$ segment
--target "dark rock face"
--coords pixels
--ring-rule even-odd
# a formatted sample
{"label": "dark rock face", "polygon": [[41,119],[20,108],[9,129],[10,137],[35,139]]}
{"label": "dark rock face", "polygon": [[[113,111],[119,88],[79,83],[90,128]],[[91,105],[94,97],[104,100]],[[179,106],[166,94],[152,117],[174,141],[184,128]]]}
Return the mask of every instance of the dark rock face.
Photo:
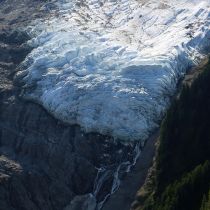
{"label": "dark rock face", "polygon": [[88,195],[79,196],[75,196],[75,198],[71,201],[70,205],[66,206],[64,210],[95,210],[96,206],[96,201],[95,197],[90,194]]}
{"label": "dark rock face", "polygon": [[[1,5],[0,12],[0,120],[0,210],[48,210],[77,209],[81,206],[86,210],[86,205],[91,210],[96,208],[96,202],[102,201],[107,194],[110,193],[114,180],[113,175],[120,163],[127,161],[129,165],[133,160],[133,145],[126,146],[114,141],[108,137],[92,133],[87,135],[81,130],[79,126],[72,126],[66,125],[53,118],[40,106],[31,102],[25,101],[19,97],[21,89],[13,84],[13,78],[20,63],[31,49],[26,44],[28,37],[25,33],[19,30],[22,26],[26,25],[29,17],[33,18],[43,16],[39,12],[38,8],[43,4],[43,1],[19,0],[6,0],[0,1]],[[98,168],[103,168],[107,175],[105,179],[100,179]]]}
{"label": "dark rock face", "polygon": [[[1,169],[2,177],[6,176],[4,183],[10,189],[5,196],[9,202],[9,205],[15,206],[15,209],[62,209],[72,199],[75,194],[84,194],[92,192],[93,183],[96,175],[96,170],[93,165],[74,148],[74,141],[84,141],[85,139],[80,137],[79,128],[62,126],[55,120],[51,118],[39,107],[31,103],[27,104],[16,99],[11,103],[1,105],[1,143],[0,152],[1,156],[0,163],[3,167]],[[14,166],[10,164],[14,161]]]}

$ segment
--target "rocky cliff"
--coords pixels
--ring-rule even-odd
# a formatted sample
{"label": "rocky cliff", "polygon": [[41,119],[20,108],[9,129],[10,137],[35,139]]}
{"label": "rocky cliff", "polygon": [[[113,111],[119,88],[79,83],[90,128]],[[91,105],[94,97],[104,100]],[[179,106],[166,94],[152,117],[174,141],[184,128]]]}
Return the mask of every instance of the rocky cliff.
{"label": "rocky cliff", "polygon": [[[132,163],[134,154],[133,145],[125,146],[112,140],[108,137],[92,133],[86,134],[81,130],[79,126],[70,126],[63,124],[55,119],[40,106],[32,102],[25,101],[19,97],[21,90],[13,81],[14,76],[19,67],[20,63],[31,50],[27,45],[28,35],[21,30],[31,20],[47,14],[39,12],[44,1],[33,0],[35,1],[26,0],[24,1],[1,0],[0,17],[0,129],[0,210],[44,210],[95,209],[97,204],[104,200],[107,194],[115,190],[116,180],[121,171],[127,170],[127,166]],[[118,168],[121,163],[122,167]]]}

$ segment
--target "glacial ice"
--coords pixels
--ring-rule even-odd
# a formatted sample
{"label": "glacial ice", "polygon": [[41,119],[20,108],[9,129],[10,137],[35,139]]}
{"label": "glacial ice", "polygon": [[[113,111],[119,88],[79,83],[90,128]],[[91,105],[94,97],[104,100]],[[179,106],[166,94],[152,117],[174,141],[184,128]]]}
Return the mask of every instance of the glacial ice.
{"label": "glacial ice", "polygon": [[145,140],[151,131],[158,126],[159,121],[163,116],[170,100],[176,89],[177,82],[190,67],[197,64],[207,53],[210,46],[210,0],[74,0],[56,0],[53,7],[46,6],[43,10],[53,9],[45,20],[40,20],[34,23],[28,30],[33,37],[29,42],[34,48],[22,64],[22,70],[16,75],[23,83],[23,96],[41,104],[58,119],[71,124],[78,124],[87,132],[97,132],[127,141],[138,140]]}

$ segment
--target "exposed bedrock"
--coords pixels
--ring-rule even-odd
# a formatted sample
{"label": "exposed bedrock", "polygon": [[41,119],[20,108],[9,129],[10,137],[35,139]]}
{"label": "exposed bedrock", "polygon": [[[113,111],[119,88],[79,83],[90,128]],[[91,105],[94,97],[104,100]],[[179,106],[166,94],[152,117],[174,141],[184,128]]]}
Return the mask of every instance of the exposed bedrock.
{"label": "exposed bedrock", "polygon": [[[126,145],[107,136],[94,133],[84,133],[82,129],[76,125],[69,126],[56,119],[65,121],[62,117],[63,110],[55,115],[57,119],[53,118],[42,106],[19,97],[23,93],[30,93],[28,98],[44,105],[42,100],[35,100],[39,95],[34,95],[34,91],[39,84],[37,79],[32,77],[29,83],[20,79],[28,73],[45,78],[44,74],[36,74],[36,70],[49,70],[48,75],[54,79],[50,82],[51,86],[59,75],[61,67],[65,67],[62,71],[72,69],[66,69],[66,57],[57,56],[57,60],[52,56],[48,66],[42,67],[42,60],[46,61],[48,54],[45,50],[54,53],[54,43],[57,47],[57,41],[53,42],[52,49],[48,49],[47,44],[33,50],[38,59],[33,68],[23,69],[24,64],[30,64],[30,56],[27,57],[26,61],[19,65],[32,50],[25,42],[30,38],[22,29],[35,19],[50,14],[50,8],[54,8],[56,17],[56,6],[52,4],[42,5],[50,1],[38,0],[0,0],[0,125],[0,210],[90,210],[99,209],[106,198],[118,188],[120,180],[135,162],[139,152],[138,141]],[[92,56],[92,52],[102,46],[102,42],[107,41],[102,37],[93,49],[92,42],[87,41],[78,27],[78,33],[86,45],[91,45],[87,48],[90,55],[86,60],[86,48],[81,48],[84,55],[84,61],[77,56],[76,60],[72,59],[76,51],[69,51],[69,40],[75,27],[70,28],[67,34],[65,29],[66,25],[70,26],[74,21],[69,17],[70,23],[66,23],[67,19],[62,16],[63,26],[58,20],[59,29],[58,34],[66,33],[66,38],[62,36],[61,41],[68,41],[61,46],[66,48],[66,55],[77,63],[81,67],[80,62],[87,61],[88,65],[95,61],[96,57]],[[120,117],[118,122],[114,118],[119,115],[126,121],[123,114],[131,109],[127,105],[123,113],[118,107],[122,105],[130,104],[127,95],[127,85],[123,91],[123,100],[127,103],[120,103],[112,101],[112,97],[101,96],[101,89],[105,94],[104,83],[100,83],[99,99],[106,100],[104,104],[110,112],[106,112],[104,117],[109,116],[115,120],[115,125],[121,124],[124,128],[124,122]],[[182,7],[177,13],[188,24],[181,31],[179,27],[173,27],[185,37],[187,41],[192,39],[197,49],[203,48],[202,30],[206,32],[206,38],[209,34],[207,27],[209,22],[207,21],[203,30],[199,21],[195,26],[199,28],[198,39],[191,34],[186,35],[187,31],[191,31],[191,27],[182,15]],[[115,79],[117,75],[129,84],[134,81],[135,77],[144,79],[144,71],[157,75],[150,66],[144,70],[141,78],[141,73],[137,71],[134,58],[134,63],[128,68],[123,68],[122,75],[114,74],[109,71],[110,77]],[[177,72],[178,77],[173,80],[178,64],[182,64],[182,56],[178,56],[179,50],[175,50],[179,62],[175,62],[174,73],[169,68],[165,68],[166,71],[162,71],[159,64],[154,66],[159,67],[164,79],[166,72],[170,77],[168,85],[172,83],[175,91],[176,81],[186,70],[185,66],[191,65],[191,61],[186,60],[185,65],[180,68],[184,71]],[[132,91],[136,86],[136,80],[130,87],[130,99],[135,101],[130,105],[134,108],[129,122],[130,128],[141,125],[135,120],[136,112],[136,107],[140,107],[141,98],[134,99],[131,95],[138,96],[139,92]],[[160,96],[155,94],[157,101],[154,105],[154,113],[151,115],[155,122],[150,131],[160,122],[156,116],[156,107],[162,117],[162,108],[158,109]],[[135,14],[134,18],[125,18],[130,21],[131,31],[137,28],[133,21],[144,24],[144,17]],[[152,98],[148,96],[145,104],[146,112],[144,112],[144,108],[139,110],[139,119],[151,111],[149,104]],[[109,54],[109,47],[104,49],[108,59],[121,53],[125,50],[120,51],[111,44],[113,54]],[[105,110],[94,105],[95,93],[93,90],[93,98],[89,98],[91,103],[85,103],[89,107],[97,108],[96,111]],[[86,102],[86,84],[81,81],[81,86],[84,90],[84,98],[75,95],[75,99],[81,98]],[[70,74],[77,81],[80,75],[85,75],[86,70]],[[199,9],[198,17],[209,17],[209,12]],[[128,133],[130,138],[138,132],[142,134],[139,129],[130,130],[130,134],[125,128],[126,136]],[[56,105],[60,105],[59,95],[52,93],[52,98]],[[159,77],[155,78],[157,83],[150,83],[150,73],[148,83],[153,85],[152,93],[157,90],[155,84],[159,84]],[[47,32],[37,37],[40,42],[51,34]],[[94,42],[95,44],[95,30],[92,31],[93,17],[89,23]],[[128,51],[122,64],[128,61],[133,54]],[[69,98],[63,97],[62,101],[66,105],[71,106]],[[115,87],[121,95],[121,79],[115,83],[120,85]],[[147,43],[154,54],[162,51],[153,49],[152,43]],[[63,89],[64,96],[73,96],[72,92],[67,92]],[[169,102],[169,98],[165,101],[165,94],[161,100],[164,105]],[[65,53],[58,42],[58,53]],[[140,94],[146,95],[144,89],[139,85]],[[148,117],[143,125],[153,122]],[[168,28],[164,20],[159,26]],[[53,113],[53,109],[49,109],[47,99],[46,109]],[[99,126],[99,120],[94,120],[95,126]],[[56,69],[54,63],[63,64]],[[176,24],[180,24],[179,19],[174,18]],[[86,129],[90,131],[100,131],[100,129]],[[64,81],[61,74],[59,85]],[[53,29],[54,25],[49,25],[48,30]],[[117,110],[116,115],[112,114],[113,109]],[[102,67],[107,67],[106,63],[102,63]],[[85,114],[91,114],[87,108]],[[112,130],[110,121],[106,121]],[[100,132],[109,135],[112,132]],[[141,135],[137,135],[135,140],[139,139]],[[125,6],[120,5],[123,12]],[[114,80],[110,80],[111,88]],[[132,75],[133,71],[140,74]],[[173,9],[170,14],[174,17]],[[174,63],[168,62],[169,67]],[[173,31],[169,31],[170,38]],[[12,81],[16,74],[16,81]],[[75,42],[76,49],[79,43]],[[183,47],[184,58],[186,53]],[[138,32],[144,34],[145,30]],[[116,132],[121,131],[116,127]],[[108,3],[108,9],[112,9]],[[120,32],[114,35],[118,37]],[[150,51],[144,51],[150,55]],[[87,126],[91,125],[88,120]],[[139,43],[143,46],[146,43]],[[75,24],[78,22],[76,17]],[[101,19],[99,15],[99,24]],[[145,28],[150,28],[150,21],[149,26]],[[155,14],[159,17],[159,13]],[[43,49],[43,51],[36,50]]]}
{"label": "exposed bedrock", "polygon": [[[90,134],[86,135],[76,126],[66,126],[61,124],[47,113],[38,105],[28,102],[21,101],[13,93],[19,91],[13,88],[1,91],[0,126],[0,209],[11,209],[62,209],[69,204],[75,195],[93,193],[93,189],[97,171],[96,167],[103,165],[117,164],[127,157],[125,155],[130,150],[121,145],[106,142],[106,138],[96,134]],[[110,185],[103,188],[98,194],[100,201],[100,194],[105,194],[109,192],[107,188],[111,187],[112,177],[109,178]],[[121,154],[117,155],[114,154],[121,149],[125,150]]]}
{"label": "exposed bedrock", "polygon": [[[1,72],[0,113],[0,194],[0,209],[4,210],[7,209],[62,209],[69,204],[75,195],[92,193],[97,172],[96,167],[100,167],[103,162],[104,165],[116,162],[115,157],[110,156],[104,161],[102,156],[106,153],[106,149],[115,152],[118,145],[114,146],[106,142],[104,137],[96,134],[91,134],[85,135],[78,126],[67,126],[62,124],[53,118],[38,105],[18,99],[19,89],[13,86],[11,80],[16,59],[20,59],[21,54],[15,54],[14,58],[10,51],[21,50],[25,51],[25,48],[14,46],[10,46],[3,49],[1,47],[0,52],[10,55],[9,61],[5,61],[8,57],[0,57],[1,63],[0,74]],[[124,158],[119,156],[118,158]]]}
{"label": "exposed bedrock", "polygon": [[[13,84],[13,77],[20,63],[31,49],[26,45],[27,35],[19,30],[27,21],[30,17],[32,18],[40,16],[38,9],[42,1],[6,1],[1,1],[0,16],[1,25],[0,32],[0,210],[41,210],[84,209],[86,210],[95,208],[97,202],[102,201],[107,194],[110,193],[114,180],[113,175],[120,163],[128,161],[126,166],[133,161],[133,148],[131,145],[125,146],[117,142],[111,141],[108,137],[92,133],[88,134],[83,133],[79,126],[69,126],[61,123],[50,115],[40,106],[31,102],[25,101],[19,98],[21,90]],[[107,176],[103,179],[99,179],[102,173],[98,174],[98,168],[108,169]],[[23,8],[27,5],[27,10]]]}

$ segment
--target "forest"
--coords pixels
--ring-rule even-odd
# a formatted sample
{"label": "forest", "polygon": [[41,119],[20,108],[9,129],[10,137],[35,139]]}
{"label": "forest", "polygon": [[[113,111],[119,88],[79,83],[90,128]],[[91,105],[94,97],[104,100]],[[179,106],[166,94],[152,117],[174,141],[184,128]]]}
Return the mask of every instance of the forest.
{"label": "forest", "polygon": [[190,87],[186,85],[183,87],[179,97],[176,97],[172,103],[161,126],[160,143],[158,150],[156,165],[156,174],[155,174],[153,191],[147,198],[144,204],[143,210],[210,210],[210,62],[205,66],[200,75],[198,76]]}

